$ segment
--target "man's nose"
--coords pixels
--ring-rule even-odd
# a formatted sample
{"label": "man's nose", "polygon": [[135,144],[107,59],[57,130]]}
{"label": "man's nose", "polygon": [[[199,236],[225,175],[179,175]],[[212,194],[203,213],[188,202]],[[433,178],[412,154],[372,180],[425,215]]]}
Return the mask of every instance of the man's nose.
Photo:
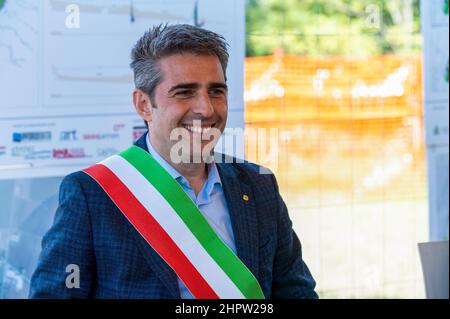
{"label": "man's nose", "polygon": [[214,107],[211,100],[210,96],[206,93],[201,93],[203,94],[200,94],[197,100],[193,110],[195,114],[196,113],[199,114],[206,118],[212,116],[214,113]]}

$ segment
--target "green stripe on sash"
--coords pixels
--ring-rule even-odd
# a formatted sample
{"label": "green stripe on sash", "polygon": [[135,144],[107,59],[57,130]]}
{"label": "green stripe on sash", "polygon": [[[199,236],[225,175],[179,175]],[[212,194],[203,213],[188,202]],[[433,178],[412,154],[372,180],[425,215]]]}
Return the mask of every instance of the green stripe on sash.
{"label": "green stripe on sash", "polygon": [[128,149],[118,154],[126,160],[138,170],[161,194],[183,221],[214,261],[218,264],[246,298],[253,299],[264,299],[264,295],[258,282],[254,276],[245,265],[224,242],[220,239],[192,200],[172,177],[151,155],[141,148],[133,146]]}

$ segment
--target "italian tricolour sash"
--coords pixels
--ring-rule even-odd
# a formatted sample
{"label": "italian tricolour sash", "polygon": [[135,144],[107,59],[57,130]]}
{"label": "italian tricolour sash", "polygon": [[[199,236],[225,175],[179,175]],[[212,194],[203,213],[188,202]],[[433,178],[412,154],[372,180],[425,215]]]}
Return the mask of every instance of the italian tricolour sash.
{"label": "italian tricolour sash", "polygon": [[264,298],[262,290],[253,274],[224,242],[217,235],[191,199],[163,167],[146,151],[136,146],[132,146],[126,150],[84,170],[89,175],[100,185],[123,214],[146,241],[165,261],[175,272],[183,282],[195,298],[206,298],[210,299],[223,298],[248,298],[255,299]]}

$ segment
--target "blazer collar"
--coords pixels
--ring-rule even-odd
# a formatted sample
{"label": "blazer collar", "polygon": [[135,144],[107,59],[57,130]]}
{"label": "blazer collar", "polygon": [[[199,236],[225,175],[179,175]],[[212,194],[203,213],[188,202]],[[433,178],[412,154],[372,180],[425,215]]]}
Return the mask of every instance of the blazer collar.
{"label": "blazer collar", "polygon": [[258,256],[259,250],[258,223],[255,200],[256,201],[252,188],[244,176],[238,170],[234,165],[222,161],[217,164],[229,210],[233,230],[235,239],[235,243],[238,256],[241,260],[258,279],[259,272],[259,263]]}
{"label": "blazer collar", "polygon": [[149,152],[148,148],[147,147],[146,141],[146,137],[148,133],[148,131],[139,138],[135,141],[134,145],[139,147],[145,150],[145,151]]}

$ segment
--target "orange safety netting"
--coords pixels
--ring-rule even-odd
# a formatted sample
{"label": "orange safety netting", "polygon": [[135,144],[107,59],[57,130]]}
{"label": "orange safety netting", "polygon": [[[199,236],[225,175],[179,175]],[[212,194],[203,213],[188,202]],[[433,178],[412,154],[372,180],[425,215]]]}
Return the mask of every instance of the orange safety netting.
{"label": "orange safety netting", "polygon": [[321,202],[338,203],[359,200],[422,196],[426,194],[422,96],[421,55],[388,55],[363,58],[329,57],[310,57],[276,54],[272,56],[246,58],[245,64],[245,116],[246,128],[277,128],[279,133],[276,162],[265,162],[257,153],[248,150],[256,145],[257,149],[262,147],[258,136],[246,135],[246,152],[248,159],[272,168],[277,174],[282,190],[291,204],[316,205],[319,197]]}

